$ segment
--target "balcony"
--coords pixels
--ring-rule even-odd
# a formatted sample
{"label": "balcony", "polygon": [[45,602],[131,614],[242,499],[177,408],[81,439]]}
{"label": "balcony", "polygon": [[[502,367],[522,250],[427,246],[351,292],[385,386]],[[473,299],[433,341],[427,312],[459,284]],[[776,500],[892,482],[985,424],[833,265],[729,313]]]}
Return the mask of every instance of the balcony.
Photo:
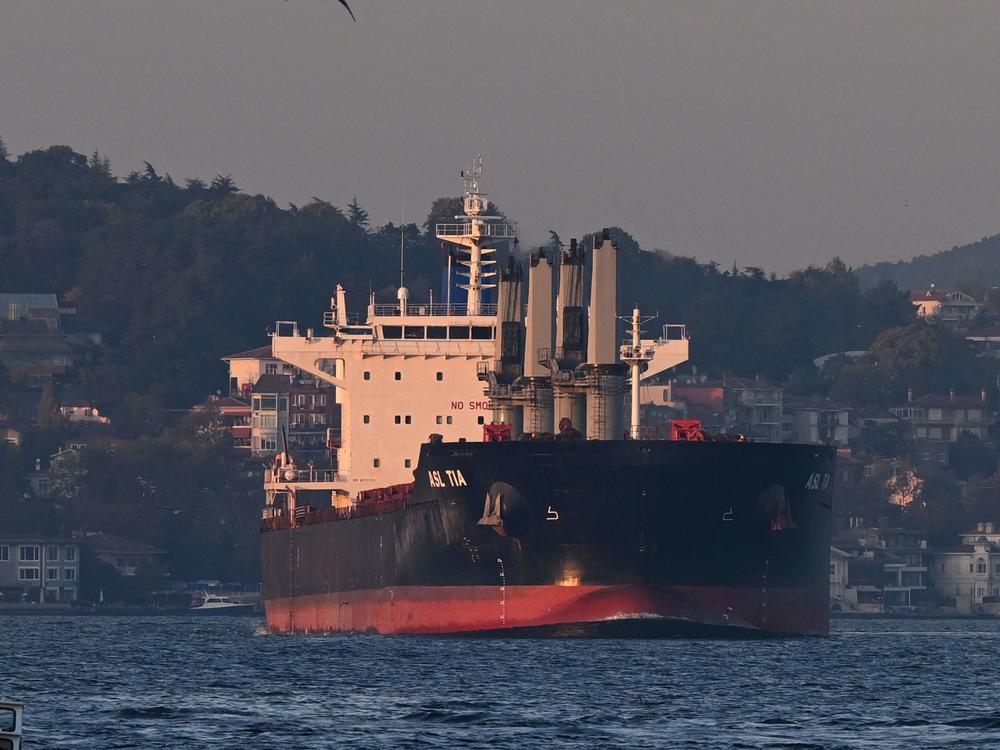
{"label": "balcony", "polygon": [[503,223],[467,222],[460,223],[448,223],[436,224],[435,235],[440,238],[453,237],[480,237],[494,239],[514,239],[516,235],[516,225]]}

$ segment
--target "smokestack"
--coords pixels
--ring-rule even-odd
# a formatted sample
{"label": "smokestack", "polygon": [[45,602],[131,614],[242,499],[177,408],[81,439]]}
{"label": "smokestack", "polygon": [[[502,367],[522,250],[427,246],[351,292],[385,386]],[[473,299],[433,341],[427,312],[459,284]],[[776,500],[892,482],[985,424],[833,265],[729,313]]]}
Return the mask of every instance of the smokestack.
{"label": "smokestack", "polygon": [[570,247],[562,253],[559,277],[560,278],[557,303],[557,318],[556,347],[561,350],[560,359],[569,369],[585,361],[586,329],[586,318],[583,305],[583,274],[584,252],[573,238],[570,243]]}
{"label": "smokestack", "polygon": [[546,256],[544,250],[540,249],[537,253],[531,255],[528,273],[528,304],[525,342],[524,377],[533,378],[548,378],[549,370],[540,363],[539,349],[547,349],[551,352],[553,331],[552,326],[552,282],[553,278],[552,263]]}
{"label": "smokestack", "polygon": [[588,311],[589,330],[587,352],[587,363],[595,365],[612,365],[617,363],[616,331],[616,295],[617,243],[611,241],[609,229],[605,228],[599,235],[595,236],[592,265],[590,305]]}
{"label": "smokestack", "polygon": [[553,312],[553,278],[552,261],[547,258],[544,250],[540,249],[531,255],[528,271],[528,305],[526,325],[523,376],[520,382],[524,396],[523,427],[526,433],[540,433],[551,432],[553,428],[553,393],[549,376],[550,370],[540,362],[539,350],[545,350],[544,359],[551,362],[553,334],[552,316]]}

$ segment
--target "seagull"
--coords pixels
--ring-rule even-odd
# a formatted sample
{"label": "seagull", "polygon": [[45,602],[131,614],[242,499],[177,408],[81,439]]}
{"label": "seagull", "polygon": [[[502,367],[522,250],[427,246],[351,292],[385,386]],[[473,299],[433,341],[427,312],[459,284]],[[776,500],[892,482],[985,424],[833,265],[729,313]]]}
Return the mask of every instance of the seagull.
{"label": "seagull", "polygon": [[347,0],[338,0],[343,7],[345,7],[351,16],[353,21],[356,23],[357,21],[356,17],[353,11],[348,4]]}

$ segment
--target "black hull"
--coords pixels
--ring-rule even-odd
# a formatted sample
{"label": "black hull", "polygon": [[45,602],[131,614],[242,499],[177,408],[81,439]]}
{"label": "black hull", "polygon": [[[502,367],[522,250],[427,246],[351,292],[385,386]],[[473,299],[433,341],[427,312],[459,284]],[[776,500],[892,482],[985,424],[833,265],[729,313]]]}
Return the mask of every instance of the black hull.
{"label": "black hull", "polygon": [[409,502],[394,511],[264,531],[262,542],[265,608],[271,628],[282,631],[470,632],[521,628],[599,630],[594,623],[644,620],[668,631],[676,624],[760,632],[824,634],[828,629],[828,575],[834,449],[821,446],[726,442],[551,442],[424,444]]}

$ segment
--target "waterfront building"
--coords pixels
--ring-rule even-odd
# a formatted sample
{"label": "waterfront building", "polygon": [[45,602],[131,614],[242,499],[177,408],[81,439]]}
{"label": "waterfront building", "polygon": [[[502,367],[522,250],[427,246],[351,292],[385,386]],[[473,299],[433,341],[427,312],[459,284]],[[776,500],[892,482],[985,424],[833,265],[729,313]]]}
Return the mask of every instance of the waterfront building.
{"label": "waterfront building", "polygon": [[0,603],[42,602],[52,603],[77,601],[79,594],[79,543],[74,540],[33,535],[2,534],[0,538]]}
{"label": "waterfront building", "polygon": [[99,531],[86,531],[77,534],[79,542],[88,546],[91,551],[99,560],[112,566],[123,576],[130,577],[135,575],[140,568],[157,564],[165,556],[165,551],[154,546]]}
{"label": "waterfront building", "polygon": [[953,326],[958,326],[966,324],[977,316],[982,306],[971,296],[962,292],[954,291],[949,292],[936,289],[933,283],[927,291],[911,293],[911,302],[916,309],[917,317],[933,322],[938,322]]}
{"label": "waterfront building", "polygon": [[959,545],[941,550],[935,555],[934,573],[935,591],[942,601],[953,601],[958,611],[967,614],[987,610],[1000,612],[1000,526],[990,522],[979,522],[976,530],[962,533]]}

